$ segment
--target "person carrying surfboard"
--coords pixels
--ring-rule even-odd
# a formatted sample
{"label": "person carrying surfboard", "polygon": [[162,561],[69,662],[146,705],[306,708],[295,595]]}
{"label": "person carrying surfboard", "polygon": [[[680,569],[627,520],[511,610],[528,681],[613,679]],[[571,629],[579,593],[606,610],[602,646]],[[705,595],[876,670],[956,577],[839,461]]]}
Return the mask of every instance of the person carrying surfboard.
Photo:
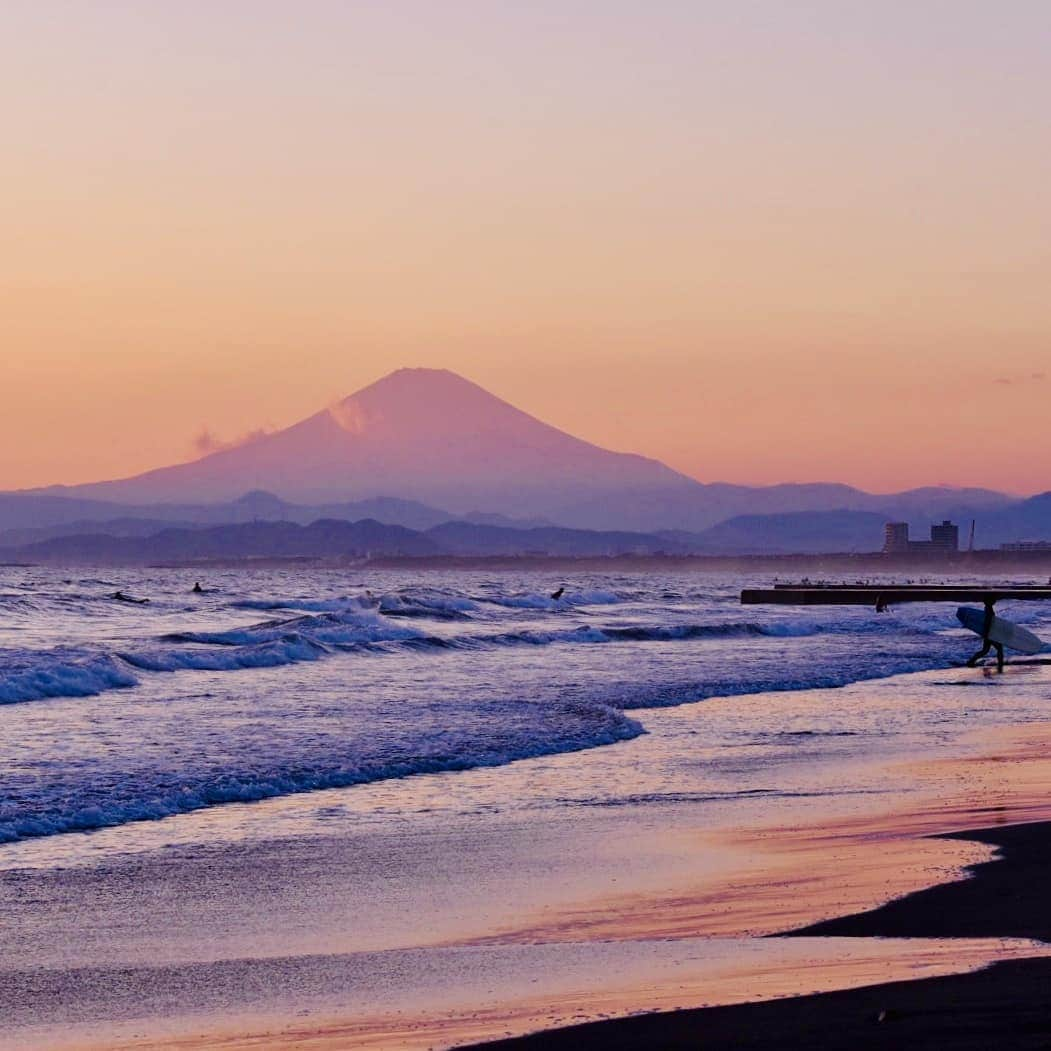
{"label": "person carrying surfboard", "polygon": [[1001,617],[995,615],[992,602],[986,602],[984,611],[965,606],[958,609],[957,617],[961,624],[982,638],[982,648],[969,659],[968,666],[975,666],[995,647],[998,671],[1002,671],[1004,666],[1004,647],[1026,654],[1037,654],[1045,647],[1043,641],[1028,630]]}
{"label": "person carrying surfboard", "polygon": [[967,666],[974,667],[986,656],[991,648],[995,648],[997,661],[997,670],[1002,673],[1004,668],[1004,647],[1002,643],[992,640],[985,636],[982,648],[967,661]]}

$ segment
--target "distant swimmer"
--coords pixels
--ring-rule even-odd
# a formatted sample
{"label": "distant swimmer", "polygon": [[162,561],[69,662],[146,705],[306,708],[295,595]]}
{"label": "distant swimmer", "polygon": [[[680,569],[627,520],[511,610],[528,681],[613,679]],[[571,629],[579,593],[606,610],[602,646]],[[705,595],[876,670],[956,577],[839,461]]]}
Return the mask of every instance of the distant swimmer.
{"label": "distant swimmer", "polygon": [[564,586],[559,588],[559,589],[550,595],[551,599],[557,601],[561,599],[565,592],[565,588]]}
{"label": "distant swimmer", "polygon": [[123,602],[138,604],[144,604],[149,602],[149,598],[138,599],[125,595],[122,591],[118,590],[110,597],[115,600]]}
{"label": "distant swimmer", "polygon": [[201,586],[200,582],[196,582],[192,590],[192,593],[199,594],[204,592],[204,590]]}

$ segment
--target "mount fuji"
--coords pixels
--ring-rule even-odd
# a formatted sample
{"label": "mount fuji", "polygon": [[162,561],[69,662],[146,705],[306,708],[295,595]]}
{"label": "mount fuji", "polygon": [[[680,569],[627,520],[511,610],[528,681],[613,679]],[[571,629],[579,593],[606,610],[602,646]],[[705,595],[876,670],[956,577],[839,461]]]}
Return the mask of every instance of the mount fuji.
{"label": "mount fuji", "polygon": [[962,506],[1000,507],[1010,498],[984,490],[927,489],[880,497],[841,484],[821,483],[750,487],[722,483],[704,484],[648,457],[603,449],[543,422],[445,369],[402,368],[292,426],[182,464],[165,467],[125,479],[32,491],[38,497],[101,501],[109,505],[164,505],[232,501],[255,489],[275,494],[282,500],[311,505],[392,497],[425,504],[460,517],[473,512],[549,521],[578,528],[649,530],[701,530],[737,515],[840,510],[878,511],[910,518],[936,516]]}

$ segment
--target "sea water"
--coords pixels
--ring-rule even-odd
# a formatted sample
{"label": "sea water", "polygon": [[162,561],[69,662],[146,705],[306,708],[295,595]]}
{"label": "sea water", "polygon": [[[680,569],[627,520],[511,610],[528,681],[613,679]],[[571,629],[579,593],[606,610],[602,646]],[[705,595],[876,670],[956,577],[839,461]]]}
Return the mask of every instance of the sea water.
{"label": "sea water", "polygon": [[[873,713],[838,707],[834,688],[857,681],[958,664],[975,648],[975,638],[959,629],[949,605],[904,606],[879,615],[869,608],[741,607],[738,591],[751,581],[691,573],[552,573],[247,569],[207,573],[205,593],[192,594],[193,576],[177,570],[67,570],[9,567],[0,572],[0,844],[133,825],[186,813],[439,772],[506,767],[518,760],[608,747],[646,734],[646,710],[740,696],[740,706],[720,704],[697,743],[709,765],[698,791],[743,797],[771,788],[770,769],[777,767],[777,791],[790,794],[809,786],[822,757],[877,750],[895,737],[915,740],[968,727],[968,715],[903,702],[900,711]],[[764,715],[755,698],[771,692],[829,688],[826,707],[782,726],[777,710]],[[1038,605],[1004,605],[1003,614],[1051,639],[1051,613]],[[564,791],[577,802],[607,797],[608,785]],[[1022,703],[1011,719],[1042,716],[1041,699]],[[520,805],[520,785],[503,801],[487,781],[493,807]],[[117,591],[150,602],[133,605],[111,597]]]}

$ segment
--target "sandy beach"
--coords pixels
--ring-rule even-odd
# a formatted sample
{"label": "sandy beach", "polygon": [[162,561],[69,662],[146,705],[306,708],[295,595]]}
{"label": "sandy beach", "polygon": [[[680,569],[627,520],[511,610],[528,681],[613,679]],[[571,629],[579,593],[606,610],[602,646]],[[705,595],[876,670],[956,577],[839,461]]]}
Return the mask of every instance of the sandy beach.
{"label": "sandy beach", "polygon": [[[1000,961],[976,973],[866,986],[860,989],[737,1006],[659,1014],[571,1028],[484,1045],[492,1049],[685,1047],[765,1048],[802,1046],[878,1048],[882,1047],[959,1048],[1045,1048],[1051,1038],[1051,959]],[[995,847],[999,856],[969,868],[970,879],[923,890],[862,914],[828,921],[793,933],[804,938],[822,936],[873,939],[923,938],[958,939],[962,948],[974,937],[1027,937],[1047,942],[1051,936],[1051,908],[1046,891],[1046,876],[1051,858],[1051,823],[1044,821],[949,834]]]}
{"label": "sandy beach", "polygon": [[[897,787],[833,799],[807,798],[712,827],[711,812],[683,800],[673,805],[567,809],[561,816],[484,814],[488,770],[457,773],[457,786],[478,803],[470,821],[446,816],[401,831],[375,826],[299,839],[254,838],[252,827],[292,821],[296,808],[330,809],[353,798],[356,816],[386,813],[405,792],[424,799],[448,792],[450,774],[337,791],[326,799],[272,801],[138,826],[138,849],[90,866],[75,858],[56,865],[56,843],[18,845],[1,876],[7,917],[31,902],[36,921],[12,927],[18,938],[5,944],[0,995],[8,1010],[4,1048],[443,1048],[544,1031],[532,1045],[671,1046],[697,1038],[695,1008],[711,1008],[710,1046],[764,1037],[817,1016],[797,1005],[814,1001],[836,1027],[840,1011],[868,1017],[873,988],[909,979],[894,1011],[912,1017],[928,986],[956,997],[954,982],[999,982],[998,975],[1040,975],[1048,964],[1021,962],[1046,955],[1047,908],[1029,906],[1039,893],[1045,821],[1051,819],[1051,722],[984,731],[929,751],[870,763],[863,780]],[[628,761],[653,768],[676,731],[718,711],[716,701],[648,714],[650,734],[610,748],[513,764],[498,776],[520,778],[522,795],[561,784],[561,767],[601,779]],[[937,671],[836,690],[838,704],[873,704],[887,692],[946,690]],[[826,691],[764,696],[766,706],[827,703]],[[966,703],[990,680],[979,670],[950,688],[957,703]],[[1007,673],[1034,691],[1051,682],[1045,669],[1016,667]],[[105,830],[79,843],[80,850],[107,851]],[[204,851],[192,843],[221,834],[226,844]],[[552,1030],[597,1020],[601,1025],[556,1036]],[[996,964],[972,979],[947,977]],[[36,960],[33,970],[11,966],[14,958]],[[72,939],[60,927],[78,923]]]}

